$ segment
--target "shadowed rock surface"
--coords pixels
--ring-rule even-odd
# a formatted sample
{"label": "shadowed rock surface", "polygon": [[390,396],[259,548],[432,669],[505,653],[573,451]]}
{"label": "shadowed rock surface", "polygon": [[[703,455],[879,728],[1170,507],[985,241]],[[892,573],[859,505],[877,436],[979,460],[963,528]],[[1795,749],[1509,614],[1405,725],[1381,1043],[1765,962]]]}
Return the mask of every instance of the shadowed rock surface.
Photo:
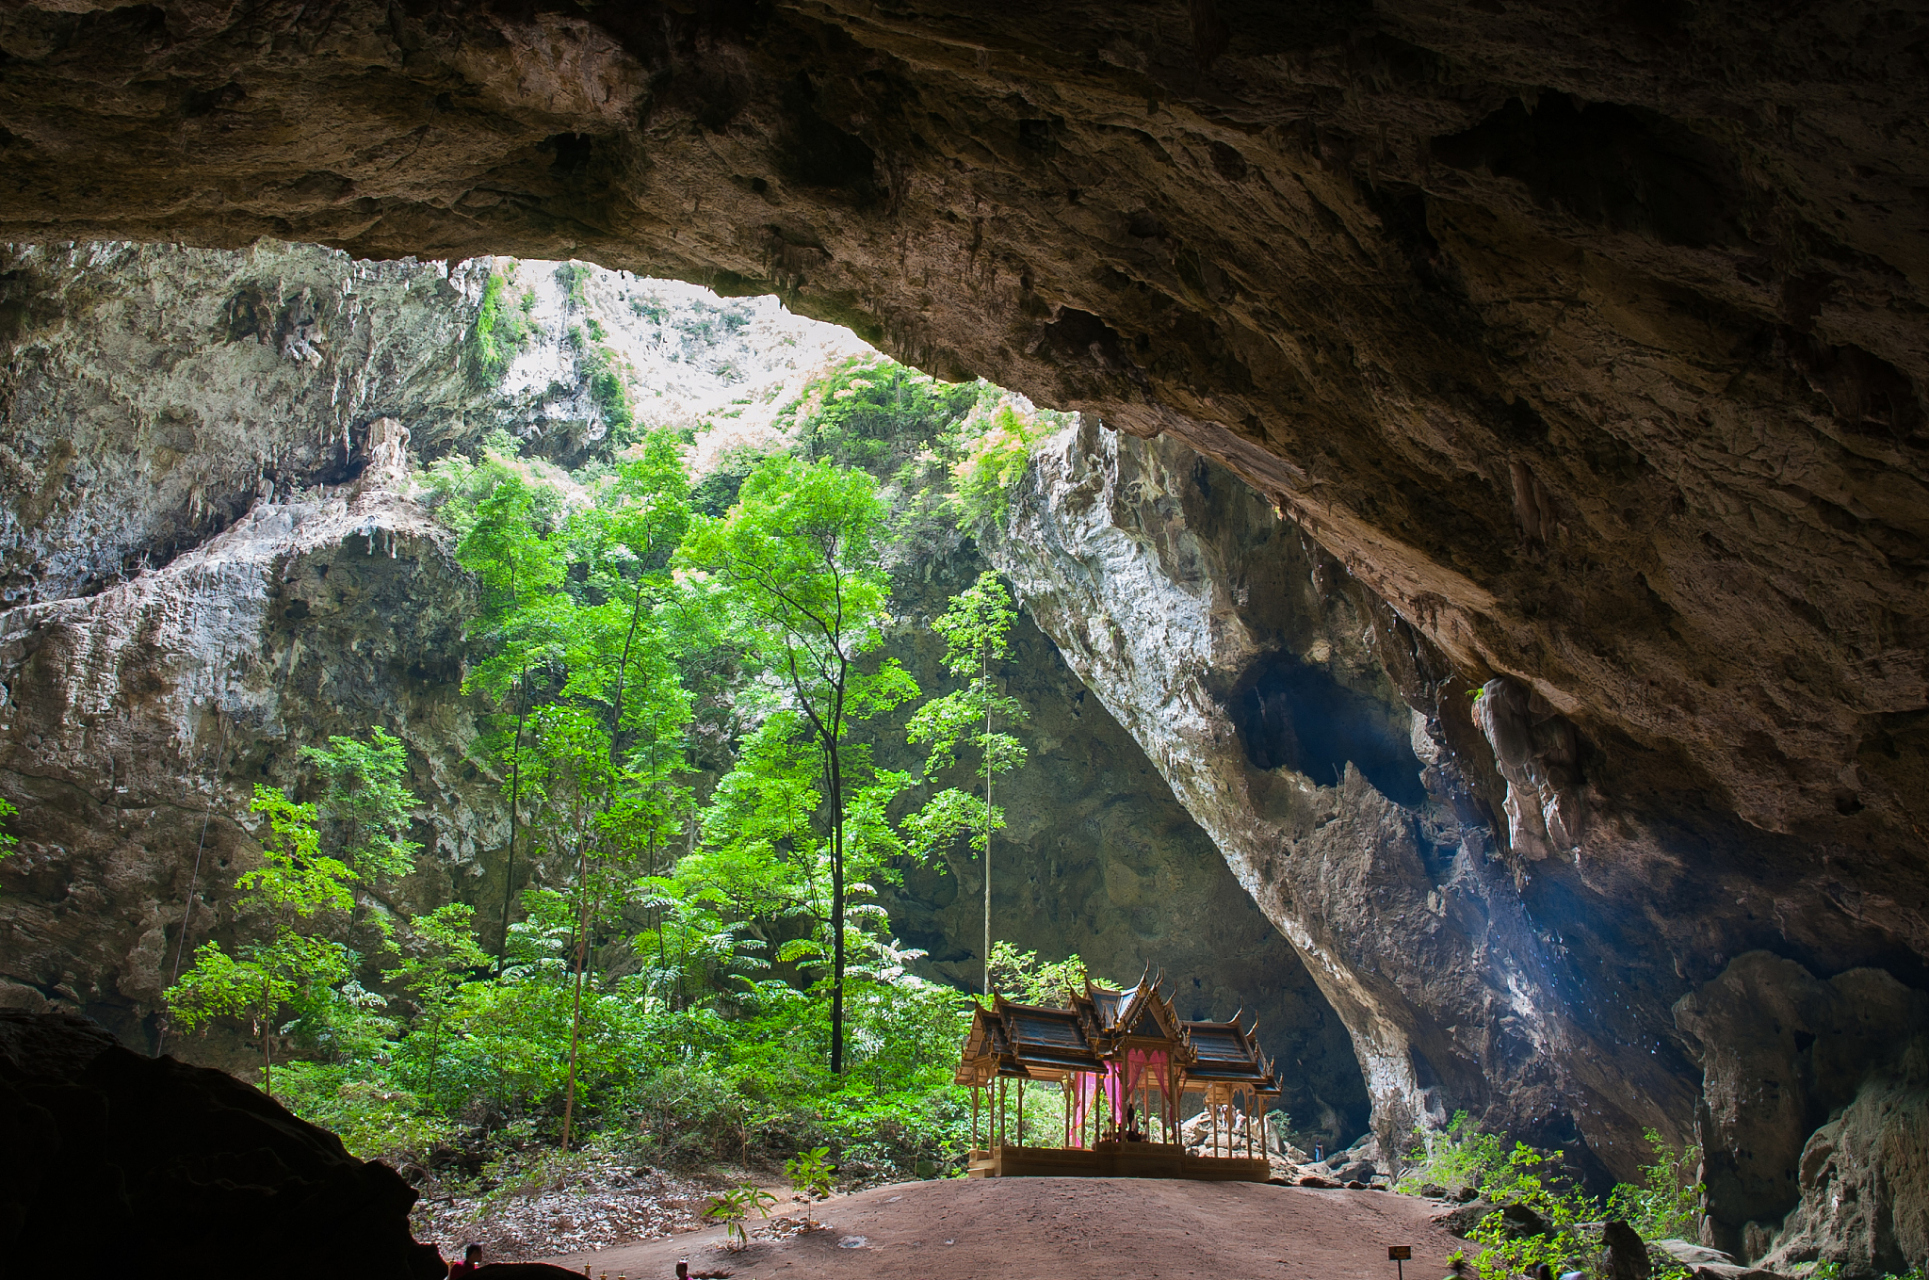
{"label": "shadowed rock surface", "polygon": [[234,1276],[264,1272],[320,1280],[352,1275],[378,1280],[433,1280],[445,1271],[434,1248],[411,1240],[407,1215],[418,1195],[391,1168],[351,1158],[334,1135],[296,1118],[260,1091],[219,1071],[131,1054],[98,1025],[67,1013],[34,1014],[0,1008],[0,1126],[7,1152],[0,1180],[0,1238],[11,1275],[125,1276],[130,1268],[156,1277]]}
{"label": "shadowed rock surface", "polygon": [[785,298],[939,374],[975,373],[1133,432],[1173,432],[1247,476],[1469,675],[1512,674],[1603,746],[1627,740],[1653,750],[1656,775],[1688,777],[1755,828],[1798,835],[1811,874],[1827,869],[1856,924],[1920,954],[1925,643],[1923,378],[1929,369],[1921,15],[1859,1],[1770,16],[1744,3],[1611,9],[1565,0],[1459,9],[1414,3],[1033,9],[816,4],[334,4],[324,17],[291,0],[156,7],[61,3],[6,10],[0,235],[40,240],[118,235],[240,246],[263,234],[336,244],[364,256],[571,255]]}
{"label": "shadowed rock surface", "polygon": [[[1606,1169],[1628,1173],[1641,1122],[1685,1134],[1712,1061],[1670,1011],[1745,954],[1766,949],[1817,976],[1876,968],[1917,992],[1929,986],[1929,593],[1925,593],[1929,241],[1922,14],[1858,1],[1779,12],[1738,4],[1363,4],[919,9],[846,0],[784,5],[297,5],[290,0],[101,7],[51,0],[0,15],[1,234],[40,240],[116,235],[238,245],[265,234],[321,240],[367,255],[567,254],[783,297],[939,374],[977,373],[1137,435],[1168,434],[1246,478],[1280,521],[1182,536],[1204,517],[1176,453],[1136,493],[1068,472],[1064,495],[1106,491],[1103,520],[1043,505],[1065,530],[1123,528],[1131,555],[1086,567],[1083,608],[1039,621],[1157,765],[1335,1001],[1388,1127],[1465,1098],[1550,1136],[1571,1125]],[[1141,586],[1182,607],[1195,635],[1149,621],[1115,628]],[[1386,730],[1414,712],[1423,797]],[[1359,735],[1325,739],[1310,726],[1337,706]],[[1047,562],[1034,589],[1069,593],[1079,577]],[[1329,845],[1374,852],[1316,872]],[[1714,1237],[1746,1231],[1719,1202]],[[1874,1151],[1847,1120],[1839,1151]],[[5,308],[0,339],[31,318]]]}

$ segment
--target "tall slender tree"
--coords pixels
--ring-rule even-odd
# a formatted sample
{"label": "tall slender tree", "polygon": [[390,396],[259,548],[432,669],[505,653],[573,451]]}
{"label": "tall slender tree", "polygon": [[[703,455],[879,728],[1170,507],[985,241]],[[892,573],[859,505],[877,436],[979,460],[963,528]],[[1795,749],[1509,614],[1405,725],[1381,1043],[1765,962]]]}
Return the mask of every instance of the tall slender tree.
{"label": "tall slender tree", "polygon": [[481,607],[467,629],[480,659],[465,680],[465,691],[483,691],[503,709],[497,719],[513,717],[513,729],[497,724],[495,733],[508,772],[509,830],[504,856],[502,913],[496,953],[498,978],[506,961],[514,892],[515,861],[523,809],[523,788],[530,714],[535,701],[530,679],[549,670],[558,648],[556,629],[545,605],[560,586],[567,566],[558,535],[563,503],[553,487],[533,481],[512,459],[492,451],[466,475],[444,486],[463,489],[456,502],[444,504],[444,514],[461,532],[456,561],[477,575]]}
{"label": "tall slender tree", "polygon": [[850,820],[858,789],[847,768],[851,725],[918,695],[916,684],[895,660],[870,666],[864,660],[881,645],[889,588],[882,561],[889,509],[869,474],[780,455],[766,459],[743,483],[737,503],[722,518],[696,521],[679,557],[685,565],[715,574],[725,588],[725,602],[742,637],[749,638],[818,749],[827,827],[827,859],[831,885],[831,1071],[844,1071],[844,989]]}
{"label": "tall slender tree", "polygon": [[928,857],[938,854],[960,836],[969,833],[972,847],[979,853],[984,883],[984,929],[985,995],[991,995],[991,846],[994,831],[1005,826],[1003,812],[993,804],[993,778],[1022,766],[1028,754],[1012,733],[994,731],[996,717],[1015,724],[1027,717],[1022,704],[999,690],[991,665],[1008,657],[1009,630],[1017,615],[1009,595],[995,573],[987,570],[969,587],[955,596],[933,627],[946,638],[945,668],[955,677],[968,679],[963,687],[925,703],[910,720],[908,740],[928,747],[927,778],[957,766],[960,748],[974,748],[981,754],[978,771],[983,783],[983,799],[956,787],[939,791],[905,822],[914,850]]}

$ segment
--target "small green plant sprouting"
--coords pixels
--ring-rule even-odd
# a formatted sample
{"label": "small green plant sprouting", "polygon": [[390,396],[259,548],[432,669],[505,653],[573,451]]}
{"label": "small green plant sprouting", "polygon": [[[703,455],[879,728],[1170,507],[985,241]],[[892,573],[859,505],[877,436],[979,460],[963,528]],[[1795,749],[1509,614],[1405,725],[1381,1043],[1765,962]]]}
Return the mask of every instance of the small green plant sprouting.
{"label": "small green plant sprouting", "polygon": [[793,1188],[797,1191],[817,1196],[827,1196],[831,1189],[833,1169],[828,1159],[829,1147],[823,1146],[799,1154],[784,1163],[785,1172]]}
{"label": "small green plant sprouting", "polygon": [[769,1207],[777,1199],[774,1195],[752,1184],[745,1184],[733,1189],[713,1195],[703,1212],[704,1216],[724,1224],[727,1241],[734,1250],[747,1246],[748,1238],[745,1223],[749,1213],[753,1211],[767,1220]]}
{"label": "small green plant sprouting", "polygon": [[[17,844],[17,838],[0,830],[0,857]],[[0,799],[0,820],[15,815],[19,812],[14,805],[4,799]]]}

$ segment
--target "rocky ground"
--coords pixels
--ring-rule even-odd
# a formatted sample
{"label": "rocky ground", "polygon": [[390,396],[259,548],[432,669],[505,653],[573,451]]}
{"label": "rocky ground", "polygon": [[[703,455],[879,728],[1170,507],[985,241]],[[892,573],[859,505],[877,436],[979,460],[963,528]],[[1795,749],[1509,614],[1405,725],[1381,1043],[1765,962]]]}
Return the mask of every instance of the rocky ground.
{"label": "rocky ground", "polygon": [[458,1258],[469,1243],[481,1243],[488,1258],[497,1261],[533,1260],[561,1250],[592,1251],[658,1239],[705,1225],[701,1215],[712,1193],[733,1184],[719,1174],[678,1175],[664,1170],[632,1166],[608,1156],[587,1156],[575,1161],[550,1162],[539,1175],[506,1181],[485,1194],[444,1193],[434,1182],[427,1183],[410,1219],[415,1239],[437,1244],[446,1256]]}

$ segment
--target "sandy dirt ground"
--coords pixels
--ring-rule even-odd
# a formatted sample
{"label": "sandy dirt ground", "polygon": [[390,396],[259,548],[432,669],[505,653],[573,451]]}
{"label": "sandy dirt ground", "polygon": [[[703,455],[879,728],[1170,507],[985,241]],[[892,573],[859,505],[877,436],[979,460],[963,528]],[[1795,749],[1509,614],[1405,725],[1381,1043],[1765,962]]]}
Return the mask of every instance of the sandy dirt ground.
{"label": "sandy dirt ground", "polygon": [[757,1239],[739,1252],[724,1250],[720,1229],[545,1260],[581,1272],[587,1263],[592,1280],[655,1280],[672,1276],[677,1260],[688,1259],[692,1275],[728,1273],[743,1280],[1254,1280],[1397,1280],[1388,1245],[1411,1245],[1414,1259],[1404,1264],[1405,1280],[1439,1280],[1461,1242],[1429,1222],[1439,1204],[1389,1193],[1147,1179],[1012,1178],[943,1180],[889,1185],[805,1206],[782,1202],[770,1210],[779,1235],[810,1219],[823,1227],[778,1239]]}

